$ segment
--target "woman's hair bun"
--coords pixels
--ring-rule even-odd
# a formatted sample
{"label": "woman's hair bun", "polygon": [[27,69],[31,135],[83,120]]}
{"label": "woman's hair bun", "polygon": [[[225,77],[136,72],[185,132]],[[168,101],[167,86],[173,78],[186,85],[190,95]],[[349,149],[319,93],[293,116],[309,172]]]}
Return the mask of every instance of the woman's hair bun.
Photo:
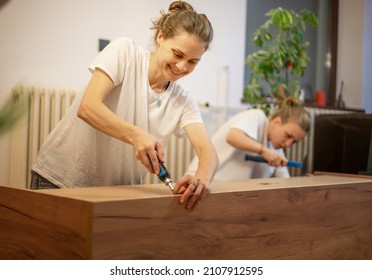
{"label": "woman's hair bun", "polygon": [[185,11],[189,10],[190,11],[194,11],[194,7],[186,2],[182,1],[175,1],[171,3],[168,9],[169,12]]}
{"label": "woman's hair bun", "polygon": [[299,99],[294,97],[288,97],[284,99],[282,103],[283,106],[296,107],[301,106],[301,103]]}

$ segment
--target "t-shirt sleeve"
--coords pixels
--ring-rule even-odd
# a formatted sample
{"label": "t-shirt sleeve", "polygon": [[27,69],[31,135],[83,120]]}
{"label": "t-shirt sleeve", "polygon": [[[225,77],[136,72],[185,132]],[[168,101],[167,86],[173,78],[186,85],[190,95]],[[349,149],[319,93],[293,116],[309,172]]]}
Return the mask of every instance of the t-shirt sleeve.
{"label": "t-shirt sleeve", "polygon": [[232,124],[231,128],[237,128],[241,130],[250,137],[255,140],[258,140],[258,137],[260,133],[259,130],[263,127],[265,126],[266,118],[265,114],[260,110],[248,110],[241,112],[239,118],[236,119],[235,123]]}
{"label": "t-shirt sleeve", "polygon": [[126,38],[120,38],[108,44],[94,60],[89,67],[89,69],[92,73],[96,68],[100,68],[102,70],[110,77],[114,84],[114,86],[121,84],[124,78],[125,68],[134,56],[133,55],[135,51],[134,43],[130,39]]}
{"label": "t-shirt sleeve", "polygon": [[184,106],[180,120],[177,128],[173,134],[177,137],[181,137],[185,135],[184,127],[190,124],[197,123],[203,123],[203,120],[201,114],[200,109],[198,105],[188,93],[185,93],[184,97],[185,101]]}

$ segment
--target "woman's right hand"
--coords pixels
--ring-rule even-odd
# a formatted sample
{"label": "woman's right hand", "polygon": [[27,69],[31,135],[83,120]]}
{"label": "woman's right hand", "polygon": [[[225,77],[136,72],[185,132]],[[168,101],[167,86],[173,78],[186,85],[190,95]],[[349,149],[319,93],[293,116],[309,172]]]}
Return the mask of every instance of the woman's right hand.
{"label": "woman's right hand", "polygon": [[261,154],[267,161],[269,165],[274,167],[287,166],[288,162],[288,160],[284,157],[271,150],[266,147],[263,147]]}
{"label": "woman's right hand", "polygon": [[163,148],[161,143],[157,141],[157,139],[148,133],[140,129],[139,129],[137,133],[132,140],[132,144],[134,148],[136,157],[147,169],[151,173],[157,174],[160,172],[159,165],[159,161],[164,163],[164,155]]}

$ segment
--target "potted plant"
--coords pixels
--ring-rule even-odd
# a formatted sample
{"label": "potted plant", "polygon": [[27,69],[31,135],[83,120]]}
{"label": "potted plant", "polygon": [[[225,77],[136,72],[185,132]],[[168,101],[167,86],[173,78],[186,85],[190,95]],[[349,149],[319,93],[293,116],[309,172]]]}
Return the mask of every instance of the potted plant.
{"label": "potted plant", "polygon": [[246,57],[246,62],[250,69],[250,77],[249,82],[244,90],[242,101],[250,104],[254,107],[260,107],[268,113],[271,104],[280,104],[284,98],[290,96],[299,97],[300,93],[300,78],[303,77],[305,70],[310,59],[306,52],[309,42],[304,41],[303,34],[308,23],[317,27],[317,18],[314,13],[304,9],[297,13],[292,10],[279,7],[266,12],[267,20],[253,35],[253,44],[260,49]]}
{"label": "potted plant", "polygon": [[0,108],[0,137],[4,133],[11,129],[21,118],[26,112],[27,114],[29,98],[25,95],[22,95],[18,92],[16,92],[10,96]]}

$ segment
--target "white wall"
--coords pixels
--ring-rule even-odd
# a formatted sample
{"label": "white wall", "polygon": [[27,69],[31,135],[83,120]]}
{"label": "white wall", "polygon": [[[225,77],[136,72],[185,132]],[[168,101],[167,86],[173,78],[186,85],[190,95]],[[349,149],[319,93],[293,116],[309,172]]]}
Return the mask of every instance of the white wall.
{"label": "white wall", "polygon": [[372,0],[364,0],[365,3],[364,8],[364,47],[363,54],[364,52],[363,59],[363,106],[367,112],[372,114],[372,27],[371,29],[372,23]]}
{"label": "white wall", "polygon": [[353,108],[362,108],[362,72],[363,52],[364,16],[364,0],[348,1],[350,0],[339,0],[339,30],[338,34],[337,81],[337,89],[336,93],[338,97],[340,89],[341,81],[344,81],[343,95],[346,106]]}
{"label": "white wall", "polygon": [[[152,46],[153,31],[149,29],[152,20],[160,16],[159,10],[167,10],[171,0],[56,0],[10,0],[0,11],[0,104],[8,95],[12,87],[17,84],[36,85],[51,87],[81,90],[89,79],[88,65],[98,53],[98,38],[112,39],[124,36],[132,38],[140,45],[146,48]],[[214,105],[218,103],[229,106],[239,106],[243,88],[244,51],[245,47],[245,22],[246,0],[188,0],[197,11],[207,14],[214,27],[215,37],[210,49],[204,56],[194,73],[180,81],[185,88],[189,90],[196,100]],[[10,140],[9,135],[0,137],[0,153],[2,157],[0,164],[0,185],[8,185],[9,181]],[[225,96],[220,88],[227,86],[229,94]],[[224,69],[228,69],[229,77],[227,82]]]}

